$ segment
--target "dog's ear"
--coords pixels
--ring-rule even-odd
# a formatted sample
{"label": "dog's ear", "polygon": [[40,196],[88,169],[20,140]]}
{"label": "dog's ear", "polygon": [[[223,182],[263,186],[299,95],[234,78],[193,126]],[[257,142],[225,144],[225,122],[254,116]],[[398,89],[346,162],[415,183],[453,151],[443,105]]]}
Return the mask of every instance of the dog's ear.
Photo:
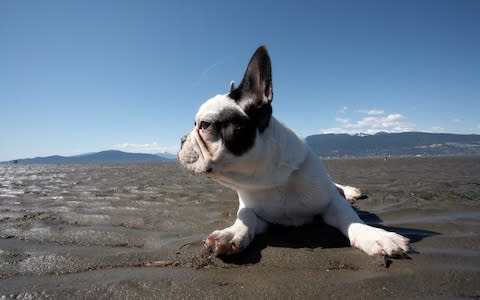
{"label": "dog's ear", "polygon": [[239,86],[230,92],[229,97],[235,100],[244,110],[251,119],[256,123],[259,130],[261,132],[268,126],[272,113],[271,102],[273,98],[271,62],[267,50],[265,46],[260,46],[255,52],[250,60],[242,80]]}

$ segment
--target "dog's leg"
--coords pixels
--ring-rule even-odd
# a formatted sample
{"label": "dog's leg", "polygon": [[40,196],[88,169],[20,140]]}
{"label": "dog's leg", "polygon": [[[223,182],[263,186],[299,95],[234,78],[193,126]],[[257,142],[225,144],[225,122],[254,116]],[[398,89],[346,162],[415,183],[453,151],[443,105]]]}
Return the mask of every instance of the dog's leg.
{"label": "dog's leg", "polygon": [[265,231],[267,226],[266,222],[258,218],[253,210],[248,208],[240,208],[237,214],[237,218],[234,224],[231,226],[222,230],[217,230],[211,233],[207,238],[205,242],[205,247],[213,252],[217,255],[228,255],[238,253],[244,250],[251,242],[254,238],[256,233],[261,233]]}
{"label": "dog's leg", "polygon": [[352,203],[361,198],[362,196],[360,189],[350,186],[341,185],[336,183],[335,184],[335,185],[340,193],[342,195],[350,202]]}
{"label": "dog's leg", "polygon": [[323,218],[326,223],[339,229],[345,235],[349,238],[351,245],[360,249],[370,255],[388,255],[397,254],[408,251],[409,247],[409,240],[401,235],[378,228],[367,225],[360,219],[351,206],[349,202],[340,197],[335,197],[330,203],[324,213]]}

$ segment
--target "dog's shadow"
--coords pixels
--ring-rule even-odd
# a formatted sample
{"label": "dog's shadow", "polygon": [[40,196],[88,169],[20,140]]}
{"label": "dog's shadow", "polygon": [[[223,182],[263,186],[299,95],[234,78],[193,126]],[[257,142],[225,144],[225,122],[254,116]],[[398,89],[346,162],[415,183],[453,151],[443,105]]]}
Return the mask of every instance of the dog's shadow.
{"label": "dog's shadow", "polygon": [[[225,263],[242,265],[245,264],[254,264],[260,262],[263,250],[268,247],[305,248],[315,249],[316,248],[339,248],[350,247],[349,240],[337,229],[324,223],[320,217],[316,217],[313,222],[299,227],[289,227],[277,225],[271,225],[266,233],[256,236],[253,242],[242,252],[238,254],[229,256],[218,256]],[[410,239],[411,244],[415,243],[427,237],[439,235],[440,233],[426,230],[396,227],[390,227],[381,225],[382,221],[377,215],[366,211],[355,209],[360,218],[367,224],[400,234]],[[410,252],[416,253],[413,249]]]}

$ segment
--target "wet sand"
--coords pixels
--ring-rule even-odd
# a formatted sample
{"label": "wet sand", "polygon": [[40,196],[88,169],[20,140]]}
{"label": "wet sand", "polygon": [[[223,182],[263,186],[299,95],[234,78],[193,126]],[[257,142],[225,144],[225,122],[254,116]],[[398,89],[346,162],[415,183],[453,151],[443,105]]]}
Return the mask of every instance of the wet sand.
{"label": "wet sand", "polygon": [[413,249],[407,257],[397,258],[370,257],[348,246],[348,242],[337,230],[318,222],[299,228],[274,227],[266,234],[258,237],[242,255],[225,258],[213,257],[203,251],[202,240],[212,231],[230,225],[235,218],[237,202],[235,193],[209,180],[191,175],[175,163],[116,165],[0,165],[0,298],[80,298],[85,299],[130,298],[199,298],[206,299],[229,298],[358,298],[375,299],[389,297],[405,299],[416,298],[450,299],[455,298],[480,298],[480,157],[446,157],[442,158],[422,158],[342,160],[325,161],[330,173],[337,182],[360,187],[369,198],[359,200],[354,206],[366,222],[403,234],[411,239]]}

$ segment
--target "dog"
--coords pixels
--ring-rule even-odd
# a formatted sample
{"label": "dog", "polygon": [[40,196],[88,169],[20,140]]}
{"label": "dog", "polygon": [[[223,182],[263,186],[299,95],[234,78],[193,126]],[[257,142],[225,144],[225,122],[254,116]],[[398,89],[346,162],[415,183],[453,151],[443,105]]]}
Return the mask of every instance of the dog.
{"label": "dog", "polygon": [[236,88],[232,81],[229,93],[215,96],[201,105],[195,117],[195,125],[192,131],[182,138],[178,158],[181,164],[193,173],[206,176],[236,191],[238,195],[239,205],[236,221],[230,227],[212,232],[204,242],[206,248],[218,255],[229,255],[239,253],[249,245],[257,234],[263,233],[267,230],[268,224],[277,224],[289,226],[300,226],[313,220],[315,216],[321,215],[325,223],[337,228],[348,238],[352,246],[360,249],[370,255],[389,255],[402,254],[409,250],[409,240],[401,235],[365,224],[358,216],[349,202],[361,196],[359,189],[334,183],[328,174],[322,162],[301,138],[272,115],[272,102],[273,96],[271,62],[266,46],[260,46],[251,57],[241,82]]}

